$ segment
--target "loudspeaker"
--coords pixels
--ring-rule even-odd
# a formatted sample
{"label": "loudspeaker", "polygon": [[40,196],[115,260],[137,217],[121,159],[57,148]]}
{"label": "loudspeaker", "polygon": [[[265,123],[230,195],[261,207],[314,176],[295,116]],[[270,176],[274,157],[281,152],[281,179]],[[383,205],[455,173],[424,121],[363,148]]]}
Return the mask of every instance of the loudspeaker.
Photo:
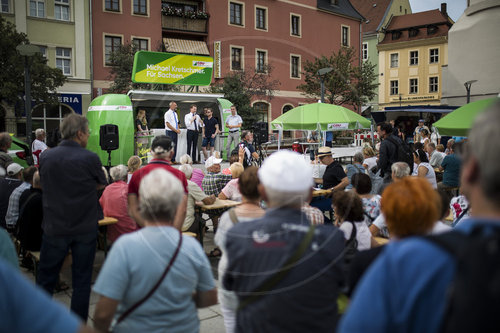
{"label": "loudspeaker", "polygon": [[254,141],[256,145],[260,145],[268,141],[268,126],[267,122],[256,122],[254,126]]}
{"label": "loudspeaker", "polygon": [[99,143],[102,150],[108,151],[115,150],[119,148],[119,137],[118,126],[113,124],[106,124],[100,126],[100,132]]}

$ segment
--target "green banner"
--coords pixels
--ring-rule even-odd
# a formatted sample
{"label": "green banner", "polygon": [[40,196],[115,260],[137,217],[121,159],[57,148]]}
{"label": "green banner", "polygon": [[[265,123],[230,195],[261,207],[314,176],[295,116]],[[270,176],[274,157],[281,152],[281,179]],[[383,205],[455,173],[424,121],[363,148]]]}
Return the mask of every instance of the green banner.
{"label": "green banner", "polygon": [[206,56],[198,56],[158,52],[140,51],[135,53],[132,77],[132,81],[136,83],[180,84],[185,85],[207,86],[211,83],[213,66],[213,58]]}

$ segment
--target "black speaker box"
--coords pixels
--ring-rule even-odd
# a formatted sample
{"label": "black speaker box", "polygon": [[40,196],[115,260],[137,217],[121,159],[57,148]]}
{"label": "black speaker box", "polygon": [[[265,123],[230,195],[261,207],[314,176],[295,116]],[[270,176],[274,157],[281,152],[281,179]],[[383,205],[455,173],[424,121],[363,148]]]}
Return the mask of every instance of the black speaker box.
{"label": "black speaker box", "polygon": [[100,127],[100,132],[99,143],[102,150],[108,151],[115,150],[119,148],[119,135],[118,126],[113,124],[106,124],[101,126]]}
{"label": "black speaker box", "polygon": [[256,122],[254,126],[254,142],[258,145],[262,144],[268,141],[268,126],[267,122]]}

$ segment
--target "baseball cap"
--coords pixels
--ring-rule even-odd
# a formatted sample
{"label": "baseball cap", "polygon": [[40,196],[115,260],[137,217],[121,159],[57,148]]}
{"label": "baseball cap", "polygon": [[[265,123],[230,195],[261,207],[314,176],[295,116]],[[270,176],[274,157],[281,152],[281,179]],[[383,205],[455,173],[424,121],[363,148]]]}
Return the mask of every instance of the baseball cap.
{"label": "baseball cap", "polygon": [[7,168],[7,175],[9,176],[13,176],[17,174],[23,170],[24,168],[20,165],[19,164],[14,162],[14,163],[9,164],[9,165]]}
{"label": "baseball cap", "polygon": [[425,122],[424,119],[421,119],[417,122]]}
{"label": "baseball cap", "polygon": [[208,168],[216,164],[220,164],[222,161],[222,159],[219,159],[213,156],[210,156],[205,162],[205,167]]}
{"label": "baseball cap", "polygon": [[160,154],[167,152],[172,149],[173,145],[172,140],[168,137],[165,135],[160,135],[155,137],[151,145],[151,150],[153,153]]}
{"label": "baseball cap", "polygon": [[300,192],[311,188],[313,184],[312,168],[309,163],[306,162],[303,156],[295,152],[283,150],[272,154],[271,156],[265,159],[261,168],[259,169],[258,174],[260,182],[266,187],[283,192]]}

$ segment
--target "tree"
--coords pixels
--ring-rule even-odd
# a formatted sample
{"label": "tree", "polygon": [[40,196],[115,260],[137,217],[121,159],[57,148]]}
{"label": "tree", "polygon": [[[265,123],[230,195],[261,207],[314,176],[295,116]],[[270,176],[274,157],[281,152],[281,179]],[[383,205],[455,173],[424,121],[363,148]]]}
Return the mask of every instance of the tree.
{"label": "tree", "polygon": [[330,67],[334,70],[324,75],[325,97],[325,102],[338,105],[351,105],[356,108],[372,99],[375,95],[378,84],[373,83],[376,79],[377,75],[374,70],[375,66],[368,62],[364,62],[359,66],[352,65],[358,60],[355,49],[342,47],[336,54],[335,52],[329,57],[323,56],[312,61],[306,61],[304,67],[305,83],[296,87],[308,96],[312,98],[317,98],[321,93],[321,85],[320,77],[317,75],[318,69]]}
{"label": "tree", "polygon": [[[25,91],[24,82],[24,73],[25,59],[17,52],[16,47],[22,44],[30,44],[26,34],[17,32],[14,24],[10,23],[0,16],[0,58],[0,94],[0,102],[9,105],[16,105],[16,116],[20,116],[22,112],[23,108],[18,106],[24,104],[24,95]],[[34,101],[52,104],[58,103],[56,88],[61,86],[66,82],[66,78],[60,69],[54,68],[47,66],[47,59],[40,54],[29,57],[31,80],[31,96]]]}
{"label": "tree", "polygon": [[213,93],[221,93],[237,107],[238,114],[243,118],[243,128],[251,128],[258,119],[258,115],[251,106],[252,99],[256,99],[270,101],[273,97],[275,91],[280,84],[279,80],[271,80],[273,67],[267,65],[264,69],[265,75],[252,69],[231,72],[224,77],[223,81],[212,84],[209,90]]}
{"label": "tree", "polygon": [[117,51],[111,53],[110,58],[111,67],[108,79],[113,80],[113,82],[109,90],[112,93],[125,93],[132,89],[152,90],[173,91],[178,91],[179,89],[177,86],[165,84],[158,84],[136,83],[131,81],[135,53],[138,51],[135,45],[128,43],[118,47]]}

